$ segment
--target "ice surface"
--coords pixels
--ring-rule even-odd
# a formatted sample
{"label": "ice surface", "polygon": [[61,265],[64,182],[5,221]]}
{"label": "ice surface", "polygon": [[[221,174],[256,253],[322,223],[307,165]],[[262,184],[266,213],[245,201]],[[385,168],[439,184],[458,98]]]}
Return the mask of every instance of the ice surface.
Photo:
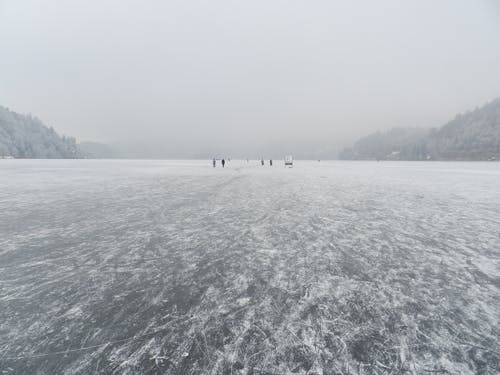
{"label": "ice surface", "polygon": [[224,168],[212,168],[211,161],[116,161],[85,160],[55,161],[0,160],[0,369],[2,374],[348,374],[496,374],[500,372],[500,163],[296,162],[291,170],[276,161],[273,168],[256,162],[232,161]]}

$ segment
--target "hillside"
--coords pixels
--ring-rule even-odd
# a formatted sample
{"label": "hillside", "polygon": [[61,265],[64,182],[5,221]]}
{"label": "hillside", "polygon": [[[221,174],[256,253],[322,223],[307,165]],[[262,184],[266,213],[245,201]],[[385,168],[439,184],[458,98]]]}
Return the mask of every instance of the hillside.
{"label": "hillside", "polygon": [[0,158],[10,157],[17,158],[80,158],[82,155],[77,146],[74,138],[58,135],[54,129],[43,124],[38,118],[27,115],[22,115],[0,106]]}
{"label": "hillside", "polygon": [[350,160],[367,160],[371,159],[384,160],[500,160],[500,98],[494,100],[480,108],[458,115],[442,127],[430,129],[416,128],[395,128],[383,133],[378,132],[359,139],[351,148],[344,149],[339,155],[341,159]]}

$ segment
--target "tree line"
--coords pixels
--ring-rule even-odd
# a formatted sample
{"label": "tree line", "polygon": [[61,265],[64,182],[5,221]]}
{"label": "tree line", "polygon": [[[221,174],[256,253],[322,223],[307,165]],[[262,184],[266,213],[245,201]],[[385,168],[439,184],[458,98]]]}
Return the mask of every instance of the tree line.
{"label": "tree line", "polygon": [[353,146],[342,150],[339,155],[341,159],[350,160],[500,160],[500,97],[479,108],[458,115],[442,127],[429,129],[421,128],[394,128],[385,132],[377,132],[364,137],[355,142]]}
{"label": "tree line", "polygon": [[22,115],[12,111],[7,108],[0,106],[0,158],[4,157],[23,158],[81,158],[83,156],[77,146],[75,138],[62,135],[58,135],[54,129],[45,125],[37,118],[30,115]]}

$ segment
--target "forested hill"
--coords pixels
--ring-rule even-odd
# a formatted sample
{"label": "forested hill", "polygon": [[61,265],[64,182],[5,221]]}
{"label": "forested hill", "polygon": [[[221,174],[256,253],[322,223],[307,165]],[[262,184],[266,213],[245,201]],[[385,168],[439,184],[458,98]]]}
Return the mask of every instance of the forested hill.
{"label": "forested hill", "polygon": [[22,115],[0,106],[0,158],[10,157],[19,158],[80,158],[82,155],[77,146],[74,138],[58,135],[53,128],[50,128],[43,124],[38,118],[27,115]]}
{"label": "forested hill", "polygon": [[500,160],[500,97],[480,108],[458,115],[452,120],[440,128],[427,129],[419,128],[395,128],[383,133],[378,132],[359,139],[352,148],[344,149],[339,155],[341,159],[352,160],[367,160],[371,159],[384,160]]}

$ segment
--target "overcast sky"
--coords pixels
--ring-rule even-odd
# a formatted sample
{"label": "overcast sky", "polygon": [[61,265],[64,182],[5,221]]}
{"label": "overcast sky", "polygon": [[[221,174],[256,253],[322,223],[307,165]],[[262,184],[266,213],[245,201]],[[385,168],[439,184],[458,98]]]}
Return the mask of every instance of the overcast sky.
{"label": "overcast sky", "polygon": [[316,149],[334,147],[372,131],[397,126],[439,126],[457,114],[500,96],[500,0],[389,0],[367,1],[195,0],[164,1],[130,0],[0,0],[0,104],[22,113],[32,113],[60,132],[85,140],[132,145],[160,154],[186,156],[207,153],[247,153],[298,148]]}

